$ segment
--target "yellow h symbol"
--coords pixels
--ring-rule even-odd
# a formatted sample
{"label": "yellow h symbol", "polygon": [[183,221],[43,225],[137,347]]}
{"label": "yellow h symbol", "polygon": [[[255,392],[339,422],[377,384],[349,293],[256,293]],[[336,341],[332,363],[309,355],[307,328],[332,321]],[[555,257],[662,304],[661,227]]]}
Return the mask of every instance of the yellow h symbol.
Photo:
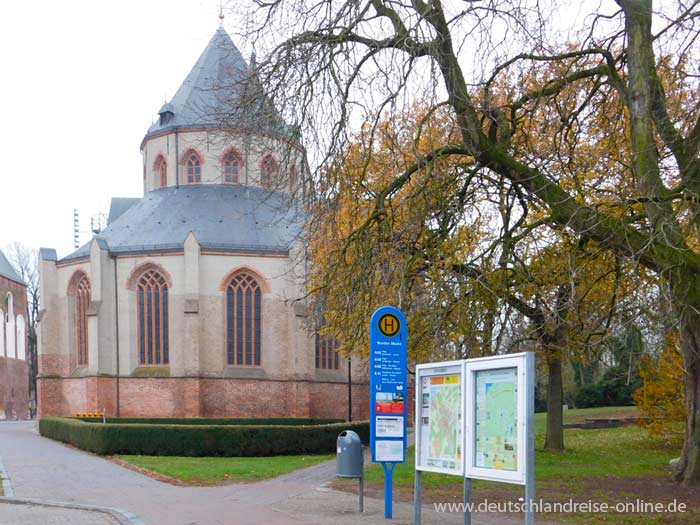
{"label": "yellow h symbol", "polygon": [[386,314],[380,318],[379,323],[379,328],[383,335],[390,337],[394,336],[398,332],[400,328],[400,324],[398,318],[392,314]]}

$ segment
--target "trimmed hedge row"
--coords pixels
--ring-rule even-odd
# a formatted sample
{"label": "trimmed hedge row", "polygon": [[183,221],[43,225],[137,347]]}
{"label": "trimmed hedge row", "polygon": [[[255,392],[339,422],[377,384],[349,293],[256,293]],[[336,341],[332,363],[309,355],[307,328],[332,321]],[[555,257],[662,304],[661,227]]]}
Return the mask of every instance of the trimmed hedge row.
{"label": "trimmed hedge row", "polygon": [[[344,421],[340,419],[302,418],[192,418],[152,418],[130,417],[106,417],[107,423],[132,424],[150,424],[183,425],[253,425],[257,426],[264,425],[321,425],[339,423]],[[77,419],[87,422],[102,422],[102,418],[78,417]]]}
{"label": "trimmed hedge row", "polygon": [[366,444],[369,440],[369,422],[340,423],[321,425],[209,425],[147,424],[131,423],[127,424],[87,422],[78,419],[59,417],[42,417],[38,423],[41,435],[70,444],[78,448],[102,455],[123,454],[175,456],[242,456],[241,457],[335,453],[337,436],[344,430],[354,430]]}

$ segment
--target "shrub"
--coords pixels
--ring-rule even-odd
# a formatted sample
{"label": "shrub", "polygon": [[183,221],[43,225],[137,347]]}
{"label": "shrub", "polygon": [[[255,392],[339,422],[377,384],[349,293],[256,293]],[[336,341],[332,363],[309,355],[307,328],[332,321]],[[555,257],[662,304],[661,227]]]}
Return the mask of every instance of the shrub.
{"label": "shrub", "polygon": [[365,443],[369,440],[369,422],[361,422],[314,425],[189,424],[133,423],[108,423],[88,422],[78,419],[59,417],[42,417],[38,423],[41,435],[68,443],[78,448],[103,455],[120,454],[180,456],[264,456],[331,453],[335,451],[337,436],[344,430],[354,430]]}
{"label": "shrub", "polygon": [[584,408],[604,406],[604,396],[602,383],[592,383],[594,384],[585,385],[580,388],[575,397],[575,404],[577,408]]}
{"label": "shrub", "polygon": [[[149,424],[182,425],[253,425],[257,426],[264,425],[294,425],[298,426],[311,425],[320,425],[342,423],[343,419],[317,418],[242,418],[238,419],[234,418],[156,418],[134,417],[106,417],[107,423],[130,424]],[[88,416],[78,414],[78,419],[88,422],[102,421],[102,415]]]}
{"label": "shrub", "polygon": [[577,408],[603,407],[606,406],[629,406],[633,405],[633,393],[640,385],[639,379],[627,385],[622,379],[602,381],[581,387],[575,397],[575,403]]}

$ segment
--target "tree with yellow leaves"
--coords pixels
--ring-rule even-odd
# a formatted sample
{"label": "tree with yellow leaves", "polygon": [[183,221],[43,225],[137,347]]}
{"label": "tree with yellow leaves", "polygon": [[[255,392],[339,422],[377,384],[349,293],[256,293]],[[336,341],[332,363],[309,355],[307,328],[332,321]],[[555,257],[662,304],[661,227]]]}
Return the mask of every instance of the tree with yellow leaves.
{"label": "tree with yellow leaves", "polygon": [[[375,151],[375,132],[388,111],[398,119],[416,99],[428,104],[427,114],[446,109],[447,140],[416,151],[411,164],[376,175],[363,197],[370,204],[349,239],[363,249],[344,248],[345,255],[384,264],[383,271],[368,277],[372,286],[401,271],[423,287],[414,264],[393,265],[387,248],[404,245],[416,252],[443,242],[440,232],[458,227],[477,232],[480,225],[478,202],[512,191],[541,213],[543,223],[555,233],[561,230],[591,241],[635,265],[643,266],[660,281],[678,320],[686,396],[686,435],[677,477],[688,485],[700,485],[700,162],[700,100],[696,60],[683,60],[683,56],[696,57],[699,51],[697,2],[655,2],[651,0],[619,0],[582,4],[579,23],[569,30],[571,44],[563,47],[561,25],[570,13],[543,13],[544,3],[513,0],[470,2],[360,0],[349,2],[290,0],[253,1],[246,18],[269,47],[258,68],[260,78],[282,113],[295,117],[318,152],[317,182],[329,189],[329,166],[353,139],[352,126],[357,120],[368,122],[360,150]],[[393,220],[422,210],[431,220],[397,235],[392,231]],[[425,173],[444,160],[470,168],[440,179],[442,186]],[[590,172],[567,168],[573,155],[582,159],[590,153]],[[426,295],[400,287],[395,292],[404,300],[425,300]],[[607,156],[592,155],[601,140],[609,144]],[[560,72],[550,77],[541,64],[557,64]],[[369,229],[378,231],[374,245],[365,243]],[[663,72],[672,69],[674,82],[664,83]],[[369,289],[360,300],[369,303],[376,292]],[[432,259],[430,271],[440,276],[438,261]],[[419,195],[436,209],[420,208]],[[597,126],[606,119],[610,129]],[[540,150],[544,141],[553,147]]]}
{"label": "tree with yellow leaves", "polygon": [[644,385],[636,391],[634,395],[635,404],[640,408],[642,417],[639,422],[650,431],[652,435],[665,435],[682,432],[686,416],[684,400],[685,393],[683,387],[683,361],[676,332],[671,332],[666,335],[664,350],[659,356],[645,358],[640,372]]}

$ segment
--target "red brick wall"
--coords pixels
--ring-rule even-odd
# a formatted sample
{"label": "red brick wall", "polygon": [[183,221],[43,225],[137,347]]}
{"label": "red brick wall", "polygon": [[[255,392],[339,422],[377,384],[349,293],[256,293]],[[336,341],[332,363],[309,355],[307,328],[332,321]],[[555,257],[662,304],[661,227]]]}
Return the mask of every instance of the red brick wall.
{"label": "red brick wall", "polygon": [[101,412],[104,408],[108,414],[115,414],[115,400],[116,394],[115,383],[112,378],[95,377],[79,378],[61,378],[41,377],[37,379],[38,399],[38,415],[74,415],[80,412]]}
{"label": "red brick wall", "polygon": [[[348,411],[348,387],[347,383],[311,383],[311,389],[312,394],[310,400],[311,411],[314,417],[331,418],[340,418],[347,419]],[[366,420],[369,416],[369,400],[368,389],[369,387],[367,383],[353,383],[352,388],[352,416],[353,420]]]}
{"label": "red brick wall", "polygon": [[[24,419],[29,418],[29,379],[28,366],[26,360],[15,360],[15,348],[5,348],[7,356],[0,352],[0,410],[4,410],[6,418],[12,418],[14,414],[17,418]],[[0,309],[7,315],[7,309],[5,299],[9,291],[13,297],[13,308],[15,317],[20,314],[24,317],[26,330],[28,333],[28,320],[26,287],[0,276]],[[29,350],[27,341],[25,341],[25,354]]]}
{"label": "red brick wall", "polygon": [[5,417],[9,419],[15,417],[21,419],[25,419],[29,418],[29,376],[28,367],[26,361],[0,357],[0,408],[5,412]]}
{"label": "red brick wall", "polygon": [[40,354],[38,357],[38,376],[69,376],[72,369],[71,366],[71,360],[68,355],[56,354]]}
{"label": "red brick wall", "polygon": [[[347,385],[342,383],[322,383],[303,381],[289,381],[199,378],[120,378],[120,411],[122,416],[196,417],[322,417],[345,419],[347,415]],[[112,378],[61,378],[39,377],[39,415],[73,415],[79,412],[107,410],[108,415],[116,414],[116,380]],[[353,420],[368,418],[368,405],[367,384],[355,383],[353,387]]]}

